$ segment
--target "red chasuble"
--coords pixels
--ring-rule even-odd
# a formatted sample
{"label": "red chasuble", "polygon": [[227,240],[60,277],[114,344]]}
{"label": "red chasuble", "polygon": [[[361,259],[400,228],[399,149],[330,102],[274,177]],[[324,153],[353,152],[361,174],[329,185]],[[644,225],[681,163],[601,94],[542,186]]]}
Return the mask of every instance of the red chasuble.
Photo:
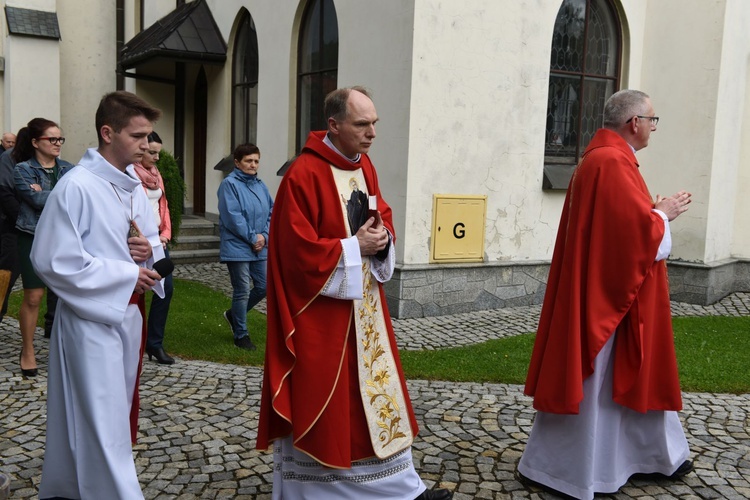
{"label": "red chasuble", "polygon": [[[267,300],[268,328],[257,449],[267,449],[272,441],[291,434],[296,448],[308,454],[324,465],[337,468],[350,468],[352,462],[374,456],[359,388],[356,340],[353,321],[354,301],[325,297],[321,293],[343,255],[341,240],[348,236],[342,215],[341,200],[331,173],[331,166],[346,170],[362,169],[369,195],[376,195],[385,227],[394,235],[391,209],[381,195],[375,170],[367,155],[362,155],[358,163],[348,162],[322,142],[326,132],[312,132],[300,156],[291,166],[280,185],[273,209],[269,237]],[[388,340],[393,351],[413,434],[418,429],[409,398],[383,291],[379,284],[380,298],[384,308]]]}
{"label": "red chasuble", "polygon": [[664,231],[664,221],[652,209],[654,204],[639,170],[635,155],[626,141],[613,131],[600,128],[590,143],[571,181],[562,213],[541,316],[524,392],[534,398],[534,407],[541,411],[563,414],[577,414],[583,397],[583,380],[593,373],[594,358],[616,329],[613,392],[614,402],[640,412],[651,410],[679,410],[682,406],[673,338],[666,266],[664,261],[654,262]]}

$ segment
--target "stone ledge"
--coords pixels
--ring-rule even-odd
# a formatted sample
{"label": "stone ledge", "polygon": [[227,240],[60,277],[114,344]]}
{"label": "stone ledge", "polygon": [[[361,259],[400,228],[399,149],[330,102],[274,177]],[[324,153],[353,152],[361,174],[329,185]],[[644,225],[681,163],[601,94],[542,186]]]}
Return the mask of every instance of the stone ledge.
{"label": "stone ledge", "polygon": [[[392,279],[384,285],[387,300],[391,316],[401,319],[438,316],[494,309],[542,304],[549,267],[549,262],[534,261],[521,263],[505,262],[488,263],[397,265]],[[732,293],[750,291],[750,261],[730,259],[709,264],[692,262],[668,261],[671,300],[700,305],[712,304]]]}

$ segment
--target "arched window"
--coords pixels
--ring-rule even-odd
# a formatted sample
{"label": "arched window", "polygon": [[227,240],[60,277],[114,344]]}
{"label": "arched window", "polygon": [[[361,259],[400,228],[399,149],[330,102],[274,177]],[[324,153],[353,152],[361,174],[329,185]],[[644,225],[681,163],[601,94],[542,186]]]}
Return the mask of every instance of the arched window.
{"label": "arched window", "polygon": [[248,142],[256,143],[257,138],[258,74],[259,61],[258,56],[258,44],[256,31],[252,16],[245,10],[238,26],[235,42],[233,59],[232,130],[232,150],[237,145]]}
{"label": "arched window", "polygon": [[558,13],[554,28],[551,52],[551,61],[545,139],[544,189],[566,189],[577,161],[597,129],[601,127],[604,103],[619,87],[621,48],[620,22],[610,0],[564,0]]}
{"label": "arched window", "polygon": [[305,9],[302,19],[298,49],[297,120],[297,135],[296,139],[297,151],[301,149],[310,131],[327,129],[327,125],[323,113],[323,100],[328,93],[336,89],[337,83],[338,51],[338,32],[336,12],[332,0],[310,0]]}

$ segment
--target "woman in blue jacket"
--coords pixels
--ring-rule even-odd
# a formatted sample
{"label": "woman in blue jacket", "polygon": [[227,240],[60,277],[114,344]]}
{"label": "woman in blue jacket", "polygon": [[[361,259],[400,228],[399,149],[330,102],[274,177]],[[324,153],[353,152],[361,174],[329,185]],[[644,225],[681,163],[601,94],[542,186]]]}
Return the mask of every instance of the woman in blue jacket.
{"label": "woman in blue jacket", "polygon": [[[42,118],[33,118],[18,134],[17,142],[11,154],[16,164],[14,171],[15,190],[19,203],[18,217],[16,221],[18,258],[23,284],[24,292],[19,314],[19,322],[22,338],[22,349],[20,359],[21,371],[24,376],[37,376],[37,370],[33,342],[40,304],[46,286],[35,273],[29,257],[37,224],[50,192],[60,177],[74,166],[58,157],[65,140],[56,122]],[[47,316],[52,319],[58,298],[48,289]]]}
{"label": "woman in blue jacket", "polygon": [[[225,311],[224,316],[232,329],[235,345],[241,349],[252,350],[256,348],[249,336],[247,325],[247,312],[266,296],[266,268],[268,236],[273,201],[267,187],[257,176],[259,166],[260,154],[259,148],[252,144],[243,144],[236,147],[233,153],[235,168],[222,182],[218,191],[220,234],[220,260],[227,265],[233,290],[231,309]],[[249,287],[252,278],[253,288]]]}

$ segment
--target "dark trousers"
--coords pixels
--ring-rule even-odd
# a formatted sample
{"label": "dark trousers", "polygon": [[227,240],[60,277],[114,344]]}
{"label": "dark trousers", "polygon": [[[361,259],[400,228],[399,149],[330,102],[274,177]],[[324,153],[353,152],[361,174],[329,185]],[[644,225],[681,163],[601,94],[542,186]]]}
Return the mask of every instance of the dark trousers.
{"label": "dark trousers", "polygon": [[[165,295],[164,299],[159,298],[156,294],[153,294],[147,322],[147,348],[163,348],[163,342],[168,313],[173,293],[173,279],[171,274],[164,279],[164,289]],[[165,248],[165,257],[169,258],[169,253]]]}
{"label": "dark trousers", "polygon": [[44,329],[46,338],[50,338],[57,305],[58,299],[57,295],[53,291],[47,287],[46,290],[46,303],[47,309],[44,317],[45,321]]}
{"label": "dark trousers", "polygon": [[16,281],[20,274],[20,269],[18,263],[17,238],[17,232],[13,229],[7,230],[3,227],[3,231],[0,235],[0,269],[11,270],[11,276],[7,291],[0,311],[0,321],[2,321],[7,310],[9,296]]}

